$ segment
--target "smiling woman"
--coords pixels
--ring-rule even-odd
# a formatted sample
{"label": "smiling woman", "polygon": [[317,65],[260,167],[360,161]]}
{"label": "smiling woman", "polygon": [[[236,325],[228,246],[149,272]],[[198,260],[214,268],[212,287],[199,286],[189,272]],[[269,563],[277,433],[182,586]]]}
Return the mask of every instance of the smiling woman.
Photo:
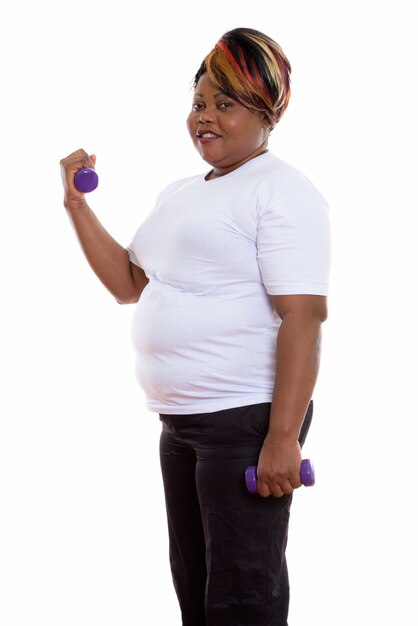
{"label": "smiling woman", "polygon": [[195,92],[193,106],[187,123],[193,142],[204,160],[212,165],[214,169],[207,175],[207,180],[230,172],[267,150],[268,135],[284,112],[288,104],[290,96],[290,64],[279,45],[266,35],[252,29],[237,29],[225,34],[203,61],[194,79]]}
{"label": "smiling woman", "polygon": [[[307,177],[268,151],[269,134],[286,109],[290,93],[290,65],[279,46],[265,34],[242,28],[227,32],[204,59],[195,77],[193,105],[186,124],[194,144],[211,171],[173,182],[160,192],[154,207],[125,249],[105,231],[73,183],[76,170],[94,166],[96,157],[79,150],[61,161],[66,207],[87,258],[99,278],[120,303],[137,302],[132,325],[137,378],[146,396],[148,410],[159,413],[162,427],[160,452],[170,540],[170,561],[184,626],[216,626],[258,624],[287,625],[289,587],[285,554],[292,492],[300,486],[301,449],[312,421],[312,396],[318,372],[321,323],[325,320],[329,264],[329,231],[327,203]],[[258,462],[257,486],[260,497],[252,497],[245,488],[245,468]]]}
{"label": "smiling woman", "polygon": [[189,116],[187,124],[192,139],[197,149],[204,160],[213,166],[213,170],[207,175],[206,180],[227,174],[239,167],[249,160],[265,152],[267,145],[270,129],[270,125],[265,115],[260,112],[249,109],[236,100],[219,91],[207,74],[203,74],[198,82],[194,98],[193,109]]}

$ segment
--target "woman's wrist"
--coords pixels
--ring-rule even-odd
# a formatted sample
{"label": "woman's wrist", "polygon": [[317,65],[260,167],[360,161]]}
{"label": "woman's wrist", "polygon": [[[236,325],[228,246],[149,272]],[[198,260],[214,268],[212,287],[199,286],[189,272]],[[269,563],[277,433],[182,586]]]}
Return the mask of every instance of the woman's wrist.
{"label": "woman's wrist", "polygon": [[69,196],[64,196],[64,206],[68,212],[73,213],[71,212],[89,209],[89,207],[86,201],[84,196],[77,198]]}

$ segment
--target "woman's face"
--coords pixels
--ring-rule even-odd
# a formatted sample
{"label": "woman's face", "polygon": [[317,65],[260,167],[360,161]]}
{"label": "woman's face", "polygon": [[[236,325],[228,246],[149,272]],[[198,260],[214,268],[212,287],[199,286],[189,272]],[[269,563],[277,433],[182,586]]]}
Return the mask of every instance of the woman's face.
{"label": "woman's face", "polygon": [[210,80],[206,72],[201,77],[195,89],[192,108],[187,120],[187,126],[193,142],[203,159],[213,167],[213,176],[220,176],[228,173],[239,167],[247,161],[262,153],[267,147],[270,126],[268,121],[262,113],[248,109],[235,100],[221,92]]}

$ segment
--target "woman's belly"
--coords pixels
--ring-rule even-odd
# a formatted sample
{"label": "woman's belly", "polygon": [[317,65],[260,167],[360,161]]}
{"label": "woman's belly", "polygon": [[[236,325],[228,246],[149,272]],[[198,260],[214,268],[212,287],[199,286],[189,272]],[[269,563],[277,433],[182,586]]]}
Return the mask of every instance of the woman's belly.
{"label": "woman's belly", "polygon": [[139,383],[146,394],[149,405],[173,401],[185,403],[217,397],[230,397],[272,392],[274,383],[276,339],[279,321],[265,291],[253,285],[245,291],[241,285],[233,292],[226,294],[199,294],[180,290],[151,277],[137,304],[132,323],[132,339],[136,354],[136,373]]}

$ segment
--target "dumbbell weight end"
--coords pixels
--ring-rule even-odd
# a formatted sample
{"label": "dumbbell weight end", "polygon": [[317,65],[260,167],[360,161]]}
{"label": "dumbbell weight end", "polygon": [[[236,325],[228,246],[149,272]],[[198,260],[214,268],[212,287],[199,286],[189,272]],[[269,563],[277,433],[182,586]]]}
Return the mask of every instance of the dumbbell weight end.
{"label": "dumbbell weight end", "polygon": [[95,170],[91,168],[83,168],[76,173],[74,179],[74,183],[77,190],[83,193],[88,193],[93,191],[97,188],[99,180],[97,174]]}

